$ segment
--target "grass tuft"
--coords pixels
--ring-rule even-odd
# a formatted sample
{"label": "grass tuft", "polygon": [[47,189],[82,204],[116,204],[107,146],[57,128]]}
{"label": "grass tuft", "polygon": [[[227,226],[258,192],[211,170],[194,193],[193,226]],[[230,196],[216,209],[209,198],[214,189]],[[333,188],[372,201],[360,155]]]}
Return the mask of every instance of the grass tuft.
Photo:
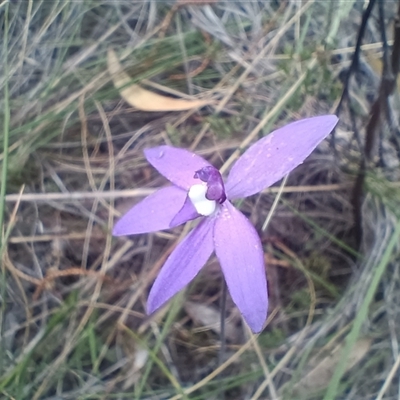
{"label": "grass tuft", "polygon": [[[221,358],[219,329],[205,317],[220,312],[221,270],[214,255],[193,283],[156,315],[146,316],[145,305],[150,287],[163,263],[190,227],[125,238],[111,238],[113,220],[166,181],[148,166],[142,149],[166,143],[195,151],[226,172],[246,147],[275,128],[299,118],[335,112],[352,56],[363,11],[358,2],[284,2],[254,1],[158,2],[26,0],[0,3],[0,23],[3,28],[0,86],[1,160],[0,204],[1,304],[0,329],[0,398],[23,400],[56,399],[133,399],[155,398],[184,399],[238,398],[264,399],[348,399],[397,398],[399,358],[395,344],[400,340],[399,200],[397,135],[398,93],[389,98],[387,107],[393,123],[380,123],[379,149],[366,176],[362,197],[363,240],[357,248],[354,232],[352,193],[364,146],[366,120],[377,92],[379,78],[364,51],[382,50],[380,19],[368,19],[359,64],[347,86],[347,103],[342,109],[334,141],[323,143],[312,156],[281,183],[238,204],[256,226],[264,247],[270,291],[270,310],[265,330],[258,336],[250,335],[231,299],[227,298],[226,353]],[[107,72],[107,50],[113,47],[132,82],[157,93],[174,97],[179,93],[213,100],[207,108],[179,112],[140,112],[124,102]],[[385,2],[387,27],[395,14],[395,2]],[[350,362],[358,351],[359,360],[353,367]],[[321,368],[319,376],[312,375],[316,365]]]}

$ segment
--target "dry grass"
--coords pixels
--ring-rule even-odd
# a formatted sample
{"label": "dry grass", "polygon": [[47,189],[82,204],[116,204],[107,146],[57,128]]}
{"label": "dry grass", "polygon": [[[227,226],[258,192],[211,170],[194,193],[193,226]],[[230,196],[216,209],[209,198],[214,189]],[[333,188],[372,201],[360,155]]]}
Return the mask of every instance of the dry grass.
{"label": "dry grass", "polygon": [[[4,213],[6,222],[2,240],[0,392],[4,399],[191,399],[322,399],[398,399],[400,283],[398,238],[399,224],[398,154],[393,150],[391,131],[383,124],[382,144],[386,162],[368,175],[363,205],[364,241],[359,249],[355,247],[351,191],[358,165],[365,123],[379,78],[362,53],[361,72],[350,84],[349,106],[343,110],[335,138],[335,152],[326,140],[305,164],[291,174],[284,188],[274,187],[240,204],[261,234],[266,256],[271,306],[266,328],[258,337],[250,334],[229,298],[226,323],[227,347],[222,365],[218,365],[219,334],[218,321],[222,276],[215,256],[188,289],[157,314],[149,317],[144,312],[148,290],[162,264],[189,228],[125,238],[112,238],[110,232],[114,219],[147,194],[166,183],[147,163],[141,150],[164,143],[190,148],[226,171],[242,149],[276,127],[298,118],[334,112],[341,94],[341,78],[350,64],[362,11],[362,2],[252,2],[211,1],[203,6],[187,2],[121,1],[26,1],[0,3],[0,20],[8,36],[0,55],[5,67],[0,77],[0,119],[4,128],[0,143],[10,152],[0,154],[8,177]],[[135,111],[122,101],[107,72],[107,49],[113,46],[134,81],[215,100],[215,104],[198,111],[155,113]],[[379,27],[370,20],[363,50],[381,50]],[[390,105],[394,114],[399,111],[395,93]],[[345,364],[348,355],[358,366],[349,370]],[[393,15],[394,3],[387,3],[387,15]],[[317,366],[318,377],[309,374]],[[281,201],[273,203],[278,192]],[[311,376],[312,385],[304,383]]]}

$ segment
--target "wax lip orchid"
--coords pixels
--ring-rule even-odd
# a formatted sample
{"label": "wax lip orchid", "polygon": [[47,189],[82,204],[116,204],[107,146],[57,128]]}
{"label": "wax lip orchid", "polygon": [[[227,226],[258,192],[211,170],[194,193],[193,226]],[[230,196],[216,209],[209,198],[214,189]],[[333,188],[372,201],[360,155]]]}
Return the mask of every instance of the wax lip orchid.
{"label": "wax lip orchid", "polygon": [[255,229],[245,216],[231,204],[231,200],[247,197],[259,192],[281,179],[301,163],[334,128],[338,120],[333,114],[300,120],[278,129],[255,143],[236,161],[229,174],[225,184],[219,171],[201,157],[186,150],[167,146],[146,149],[144,152],[148,162],[170,181],[173,185],[160,189],[140,202],[127,212],[116,224],[112,233],[116,236],[139,234],[172,228],[193,219],[202,218],[200,222],[175,249],[163,266],[149,294],[147,309],[149,314],[158,309],[195,277],[214,251],[220,263],[231,297],[253,332],[260,332],[266,319],[268,307],[268,298],[263,249],[260,239]]}

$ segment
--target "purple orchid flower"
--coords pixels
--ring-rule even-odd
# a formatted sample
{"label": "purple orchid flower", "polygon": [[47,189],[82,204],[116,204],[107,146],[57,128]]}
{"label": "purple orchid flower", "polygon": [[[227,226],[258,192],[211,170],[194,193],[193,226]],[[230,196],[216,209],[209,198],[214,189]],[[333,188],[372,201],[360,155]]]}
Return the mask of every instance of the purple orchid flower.
{"label": "purple orchid flower", "polygon": [[338,120],[333,114],[300,120],[282,127],[256,142],[236,161],[229,174],[225,184],[219,171],[201,157],[186,150],[167,146],[146,149],[144,152],[148,162],[170,181],[173,185],[160,189],[140,202],[127,212],[116,224],[113,231],[114,236],[138,234],[173,228],[188,221],[201,217],[201,221],[176,248],[166,261],[153,285],[148,298],[147,313],[152,313],[163,305],[195,277],[214,251],[220,263],[231,297],[254,333],[260,332],[266,319],[268,307],[268,299],[263,248],[256,230],[244,215],[232,205],[231,201],[253,195],[275,183],[304,161],[315,148],[334,128]]}

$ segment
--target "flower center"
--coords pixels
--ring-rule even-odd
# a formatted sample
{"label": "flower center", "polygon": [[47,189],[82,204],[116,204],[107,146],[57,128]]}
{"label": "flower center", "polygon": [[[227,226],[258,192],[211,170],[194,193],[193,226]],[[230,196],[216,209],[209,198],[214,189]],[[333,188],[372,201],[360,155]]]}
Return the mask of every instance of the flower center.
{"label": "flower center", "polygon": [[225,191],[222,177],[218,170],[210,165],[195,172],[194,178],[200,179],[203,183],[193,185],[189,190],[188,196],[199,215],[208,216],[214,214],[217,204],[222,204],[226,199]]}
{"label": "flower center", "polygon": [[212,166],[207,166],[195,172],[194,178],[197,178],[206,183],[207,189],[205,196],[208,200],[212,200],[217,201],[220,205],[226,200],[226,196],[222,177],[218,170]]}

